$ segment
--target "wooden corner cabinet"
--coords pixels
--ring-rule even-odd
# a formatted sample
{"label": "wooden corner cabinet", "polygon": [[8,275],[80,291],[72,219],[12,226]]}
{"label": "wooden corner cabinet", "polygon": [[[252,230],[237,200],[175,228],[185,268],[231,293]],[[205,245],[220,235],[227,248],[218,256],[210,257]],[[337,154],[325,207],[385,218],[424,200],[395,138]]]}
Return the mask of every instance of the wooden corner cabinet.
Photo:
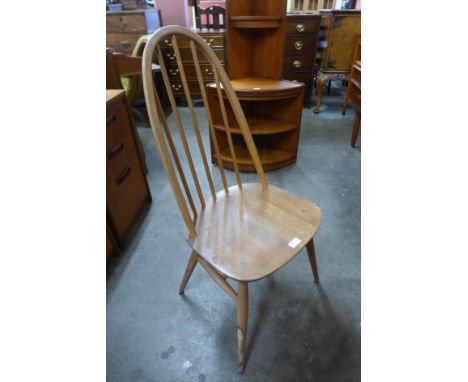
{"label": "wooden corner cabinet", "polygon": [[[227,0],[226,7],[227,34],[226,39],[227,73],[239,99],[251,131],[264,169],[271,170],[286,166],[296,161],[304,91],[304,84],[290,81],[282,80],[286,22],[286,0]],[[223,165],[233,170],[234,164],[228,146],[228,139],[216,93],[216,84],[208,84],[207,89],[208,100],[218,141],[220,145],[220,153]],[[229,104],[225,102],[229,125],[232,131],[234,147],[240,171],[255,171],[254,166]],[[212,162],[217,163],[212,149]]]}
{"label": "wooden corner cabinet", "polygon": [[[296,162],[299,139],[299,131],[302,113],[303,93],[304,87],[290,81],[274,80],[262,80],[257,77],[248,77],[231,81],[238,97],[247,120],[264,170],[271,170],[287,166]],[[221,109],[217,94],[216,84],[209,84],[207,88],[208,102],[223,164],[226,168],[234,169],[229,147]],[[255,170],[252,159],[249,154],[240,129],[236,124],[234,114],[229,103],[225,100],[225,106],[238,164],[240,171],[254,172]],[[215,153],[212,147],[211,152],[212,163],[216,163]],[[252,88],[259,89],[252,92]]]}

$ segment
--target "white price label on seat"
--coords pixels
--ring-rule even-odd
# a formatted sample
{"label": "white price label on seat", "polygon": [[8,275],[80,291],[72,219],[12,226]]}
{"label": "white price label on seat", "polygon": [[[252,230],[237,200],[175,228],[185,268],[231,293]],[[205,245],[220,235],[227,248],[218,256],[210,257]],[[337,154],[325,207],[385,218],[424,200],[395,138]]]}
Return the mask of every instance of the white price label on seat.
{"label": "white price label on seat", "polygon": [[295,248],[297,245],[301,243],[301,240],[297,238],[295,238],[291,240],[288,244],[291,248]]}

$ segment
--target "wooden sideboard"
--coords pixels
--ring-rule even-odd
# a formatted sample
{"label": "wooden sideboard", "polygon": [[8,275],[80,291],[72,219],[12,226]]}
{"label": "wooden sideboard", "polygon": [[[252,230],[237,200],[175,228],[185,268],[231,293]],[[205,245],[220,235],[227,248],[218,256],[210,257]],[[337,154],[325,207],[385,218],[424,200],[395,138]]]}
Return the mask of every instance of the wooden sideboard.
{"label": "wooden sideboard", "polygon": [[[162,51],[170,78],[171,86],[175,97],[183,97],[184,93],[182,83],[173,48],[170,40],[165,40],[162,45]],[[191,51],[188,40],[180,38],[178,44],[186,76],[190,90],[191,96],[201,97],[201,95]],[[225,29],[216,30],[200,29],[193,30],[203,38],[212,49],[224,67],[225,53],[224,49],[225,43]],[[199,50],[198,56],[203,77],[203,80],[205,85],[214,81],[214,76],[211,67]]]}
{"label": "wooden sideboard", "polygon": [[152,200],[145,173],[142,154],[139,144],[139,138],[129,115],[129,107],[123,90],[106,90],[106,202],[107,223],[118,247],[122,248],[131,229],[141,212],[145,204]]}
{"label": "wooden sideboard", "polygon": [[131,55],[140,36],[153,33],[162,25],[159,11],[152,9],[139,9],[141,10],[121,11],[110,11],[106,12],[106,46],[112,48],[114,52],[119,52]]}
{"label": "wooden sideboard", "polygon": [[286,33],[284,49],[283,72],[282,78],[293,81],[301,82],[305,84],[304,102],[310,102],[312,93],[315,62],[321,17],[320,14],[288,14],[286,20]]}

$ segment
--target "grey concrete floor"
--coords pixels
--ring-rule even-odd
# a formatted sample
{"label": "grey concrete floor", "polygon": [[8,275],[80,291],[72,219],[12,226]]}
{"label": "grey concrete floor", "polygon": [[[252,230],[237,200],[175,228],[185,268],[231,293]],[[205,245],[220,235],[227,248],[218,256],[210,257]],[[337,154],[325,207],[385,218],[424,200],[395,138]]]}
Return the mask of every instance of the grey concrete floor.
{"label": "grey concrete floor", "polygon": [[[360,138],[354,150],[349,145],[354,114],[352,108],[344,118],[341,112],[343,88],[337,83],[330,96],[325,95],[321,114],[314,115],[311,108],[303,111],[300,142],[297,163],[287,168],[267,173],[267,179],[271,183],[314,201],[322,210],[322,223],[315,237],[315,242],[321,285],[314,285],[305,249],[272,276],[250,285],[250,291],[246,370],[242,376],[237,372],[236,305],[207,275],[201,267],[196,268],[183,296],[178,296],[178,288],[190,251],[183,238],[183,225],[149,129],[139,128],[149,170],[148,179],[153,198],[126,251],[108,265],[107,286],[107,380],[112,382],[131,381],[356,381],[360,379]],[[186,107],[181,113],[189,128],[190,116]],[[221,183],[216,166],[212,170],[219,190]],[[255,181],[256,175],[243,173],[243,181]],[[198,108],[199,121],[204,121],[203,108]],[[236,183],[233,173],[228,172],[230,184]],[[208,143],[206,122],[201,128]],[[206,180],[203,186],[208,195],[209,189]],[[195,143],[193,134],[189,134],[189,141]]]}

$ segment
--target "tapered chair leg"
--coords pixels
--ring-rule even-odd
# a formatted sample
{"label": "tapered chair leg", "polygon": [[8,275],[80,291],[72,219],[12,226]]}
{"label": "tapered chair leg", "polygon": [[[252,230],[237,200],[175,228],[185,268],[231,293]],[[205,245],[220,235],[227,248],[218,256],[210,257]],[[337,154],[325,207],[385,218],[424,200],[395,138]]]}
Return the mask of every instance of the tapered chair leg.
{"label": "tapered chair leg", "polygon": [[239,287],[237,301],[237,325],[238,327],[237,331],[238,343],[238,361],[239,373],[243,373],[245,368],[245,358],[246,338],[247,332],[248,310],[248,282],[239,282]]}
{"label": "tapered chair leg", "polygon": [[351,142],[351,147],[355,148],[355,144],[360,130],[361,120],[361,115],[360,111],[356,110],[356,115],[354,121],[352,133]]}
{"label": "tapered chair leg", "polygon": [[179,294],[183,294],[186,285],[191,276],[192,273],[197,263],[197,260],[198,254],[193,250],[188,262],[184,275],[179,288]]}
{"label": "tapered chair leg", "polygon": [[319,282],[318,270],[316,262],[315,250],[314,245],[313,239],[312,238],[306,246],[308,255],[312,270],[314,279],[314,283],[318,284]]}

